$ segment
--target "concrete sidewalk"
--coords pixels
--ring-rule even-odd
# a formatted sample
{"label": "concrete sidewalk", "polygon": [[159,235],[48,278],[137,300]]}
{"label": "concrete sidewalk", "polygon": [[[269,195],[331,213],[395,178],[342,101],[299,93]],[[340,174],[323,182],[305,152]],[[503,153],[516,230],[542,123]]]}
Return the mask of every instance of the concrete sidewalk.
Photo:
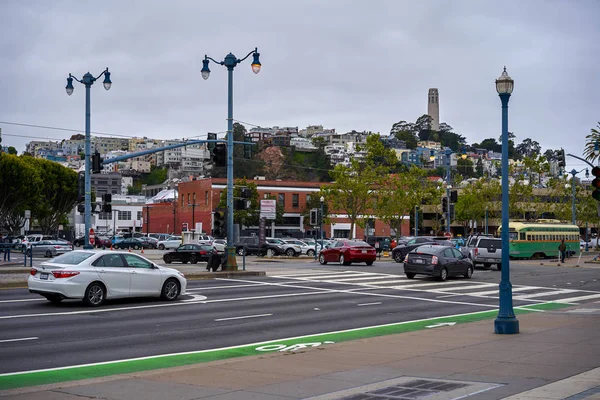
{"label": "concrete sidewalk", "polygon": [[194,365],[0,392],[1,400],[72,400],[85,398],[104,399],[155,399],[264,400],[291,399],[413,399],[425,396],[428,400],[468,398],[473,399],[600,399],[600,302],[578,307],[519,315],[521,333],[514,335],[497,335],[493,333],[493,321],[489,320],[325,345],[296,352],[273,352],[265,355],[230,359]]}

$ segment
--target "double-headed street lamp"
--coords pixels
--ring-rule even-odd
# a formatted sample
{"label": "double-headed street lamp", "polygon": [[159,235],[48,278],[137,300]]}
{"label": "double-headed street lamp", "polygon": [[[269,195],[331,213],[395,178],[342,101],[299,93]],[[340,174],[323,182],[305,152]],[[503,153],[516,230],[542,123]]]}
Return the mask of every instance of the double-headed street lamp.
{"label": "double-headed street lamp", "polygon": [[502,108],[502,198],[501,214],[502,216],[501,241],[502,252],[501,259],[501,281],[499,287],[499,312],[497,317],[494,322],[494,329],[496,334],[514,334],[519,333],[519,323],[514,313],[512,298],[512,285],[510,281],[509,266],[510,256],[509,251],[509,210],[508,169],[508,102],[514,87],[514,82],[507,73],[505,67],[503,72],[500,77],[496,80],[496,88],[501,100]]}
{"label": "double-headed street lamp", "polygon": [[237,270],[237,264],[235,256],[235,249],[233,241],[233,218],[234,214],[233,199],[233,101],[233,71],[236,66],[253,54],[253,60],[251,65],[252,71],[256,74],[260,73],[261,65],[257,48],[256,48],[241,59],[237,59],[232,53],[227,54],[224,60],[220,62],[206,55],[203,61],[203,66],[201,72],[203,79],[208,79],[210,75],[209,61],[226,67],[228,71],[228,109],[227,148],[227,251],[226,270]]}
{"label": "double-headed street lamp", "polygon": [[110,77],[110,73],[107,67],[97,78],[87,72],[80,81],[70,73],[67,79],[66,93],[70,96],[74,91],[73,80],[85,85],[86,89],[86,110],[85,133],[85,186],[84,209],[85,236],[83,249],[91,249],[94,247],[89,244],[89,236],[91,225],[91,155],[90,122],[91,117],[90,102],[90,88],[97,79],[104,75],[103,85],[106,90],[110,90],[112,83]]}

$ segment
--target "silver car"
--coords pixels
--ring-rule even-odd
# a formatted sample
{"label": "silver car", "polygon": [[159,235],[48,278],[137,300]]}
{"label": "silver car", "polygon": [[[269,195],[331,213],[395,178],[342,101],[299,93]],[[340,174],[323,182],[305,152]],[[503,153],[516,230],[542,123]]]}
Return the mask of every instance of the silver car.
{"label": "silver car", "polygon": [[167,239],[162,241],[159,241],[157,244],[158,249],[162,250],[169,249],[177,249],[182,243],[182,237],[180,236],[172,236]]}
{"label": "silver car", "polygon": [[73,246],[67,242],[63,241],[53,240],[42,240],[42,241],[30,243],[30,244],[26,252],[27,256],[36,255],[42,255],[45,257],[52,257],[69,252],[73,250]]}

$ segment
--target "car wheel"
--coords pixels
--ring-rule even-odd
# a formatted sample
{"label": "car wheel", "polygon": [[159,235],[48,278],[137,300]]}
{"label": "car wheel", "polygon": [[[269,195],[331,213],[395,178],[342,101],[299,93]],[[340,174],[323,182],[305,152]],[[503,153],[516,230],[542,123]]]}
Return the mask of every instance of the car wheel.
{"label": "car wheel", "polygon": [[243,247],[239,247],[236,251],[237,255],[241,256],[245,256],[244,255],[245,252]]}
{"label": "car wheel", "polygon": [[133,248],[135,250],[139,250],[140,247],[138,245],[134,245]]}
{"label": "car wheel", "polygon": [[81,246],[81,242],[76,242],[75,245],[76,247],[80,247]]}
{"label": "car wheel", "polygon": [[288,248],[285,252],[286,256],[291,257],[293,257],[295,254],[295,252],[293,248]]}
{"label": "car wheel", "polygon": [[441,273],[440,271],[439,279],[442,281],[446,281],[448,277],[448,272],[446,268],[442,268]]}
{"label": "car wheel", "polygon": [[170,255],[169,254],[165,254],[163,257],[163,259],[165,263],[170,264],[172,261],[172,259]]}
{"label": "car wheel", "polygon": [[165,248],[164,244],[161,244],[157,247],[161,250],[164,250]]}
{"label": "car wheel", "polygon": [[86,305],[94,307],[99,306],[103,304],[105,300],[106,288],[99,282],[93,282],[86,288],[84,296],[83,301]]}
{"label": "car wheel", "polygon": [[52,252],[49,250],[48,249],[45,253],[45,257],[49,257],[48,258],[52,257]]}
{"label": "car wheel", "polygon": [[491,268],[491,264],[489,263],[485,263],[483,264],[484,268],[489,269]]}
{"label": "car wheel", "polygon": [[45,296],[48,301],[54,304],[56,304],[60,303],[63,299],[64,298],[59,295],[47,295]]}
{"label": "car wheel", "polygon": [[404,262],[403,261],[404,257],[402,257],[402,253],[399,251],[398,251],[393,254],[394,260],[398,263]]}
{"label": "car wheel", "polygon": [[339,263],[341,265],[346,265],[345,263],[345,259],[343,254],[340,254]]}
{"label": "car wheel", "polygon": [[198,262],[196,254],[191,254],[190,257],[190,263],[192,264],[196,264]]}
{"label": "car wheel", "polygon": [[408,279],[412,279],[414,278],[416,274],[414,273],[407,273],[405,274]]}
{"label": "car wheel", "polygon": [[466,273],[464,275],[465,278],[470,279],[472,277],[473,273],[473,268],[472,266],[468,266]]}
{"label": "car wheel", "polygon": [[161,293],[161,299],[168,301],[172,301],[176,299],[179,295],[180,287],[178,281],[173,278],[169,278],[164,284]]}
{"label": "car wheel", "polygon": [[373,265],[373,261],[367,261],[366,264],[368,266],[372,266]]}
{"label": "car wheel", "polygon": [[501,271],[502,267],[502,264],[501,263],[497,263],[496,266],[496,267],[498,271]]}
{"label": "car wheel", "polygon": [[325,261],[325,258],[323,254],[320,254],[319,257],[319,262],[322,266],[323,265],[327,264],[327,261]]}
{"label": "car wheel", "polygon": [[307,256],[312,257],[314,257],[315,252],[313,251],[315,250],[308,250],[307,252]]}

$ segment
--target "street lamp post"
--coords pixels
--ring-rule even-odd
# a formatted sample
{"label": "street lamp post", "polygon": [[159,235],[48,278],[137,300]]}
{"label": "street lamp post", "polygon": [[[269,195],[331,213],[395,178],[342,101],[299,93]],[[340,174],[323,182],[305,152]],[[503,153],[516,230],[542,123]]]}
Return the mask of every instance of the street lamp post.
{"label": "street lamp post", "polygon": [[321,249],[323,249],[323,218],[324,202],[325,199],[322,195],[320,198],[320,216],[319,220],[320,224],[320,233],[321,245]]}
{"label": "street lamp post", "polygon": [[90,88],[97,79],[104,75],[103,85],[105,90],[109,90],[112,84],[110,77],[110,73],[107,68],[96,78],[88,72],[83,76],[81,80],[69,73],[67,80],[66,93],[70,96],[74,92],[73,80],[83,84],[86,88],[85,141],[85,186],[84,209],[84,221],[85,225],[84,244],[83,249],[91,249],[94,247],[89,244],[89,233],[91,226],[91,150],[90,127],[91,112],[90,107]]}
{"label": "street lamp post", "polygon": [[514,334],[519,333],[519,323],[514,313],[512,298],[512,285],[510,281],[509,266],[510,259],[509,254],[509,218],[508,163],[508,102],[514,87],[514,81],[509,77],[505,68],[500,78],[496,80],[496,88],[501,100],[502,108],[502,201],[501,212],[502,216],[501,241],[502,252],[501,259],[502,260],[501,281],[499,287],[499,312],[497,317],[494,322],[494,329],[496,334]]}
{"label": "street lamp post", "polygon": [[233,71],[236,66],[253,54],[252,70],[255,74],[259,73],[261,66],[259,59],[259,54],[256,48],[241,59],[237,59],[232,53],[227,54],[224,60],[220,62],[206,55],[203,61],[203,66],[201,72],[203,79],[208,79],[210,75],[209,61],[226,67],[228,71],[228,109],[227,150],[227,247],[226,251],[227,255],[227,259],[225,268],[228,270],[237,270],[237,264],[235,256],[235,249],[233,241],[233,216],[234,212],[233,201]]}
{"label": "street lamp post", "polygon": [[[576,195],[575,180],[575,176],[579,173],[583,172],[584,170],[586,171],[585,176],[586,174],[586,178],[589,178],[589,172],[588,168],[586,168],[579,171],[577,171],[574,169],[570,172],[572,176],[571,186],[572,188],[572,224],[576,226],[576,206],[575,199]],[[586,226],[586,238],[585,249],[586,253],[588,251],[587,228]]]}
{"label": "street lamp post", "polygon": [[448,204],[447,208],[446,223],[446,230],[447,234],[450,234],[450,225],[451,221],[450,220],[451,214],[450,209],[451,211],[450,202],[450,190],[453,188],[450,184],[450,171],[451,163],[450,161],[452,153],[451,149],[447,148],[445,152],[446,158],[447,173],[446,180],[446,196]]}

